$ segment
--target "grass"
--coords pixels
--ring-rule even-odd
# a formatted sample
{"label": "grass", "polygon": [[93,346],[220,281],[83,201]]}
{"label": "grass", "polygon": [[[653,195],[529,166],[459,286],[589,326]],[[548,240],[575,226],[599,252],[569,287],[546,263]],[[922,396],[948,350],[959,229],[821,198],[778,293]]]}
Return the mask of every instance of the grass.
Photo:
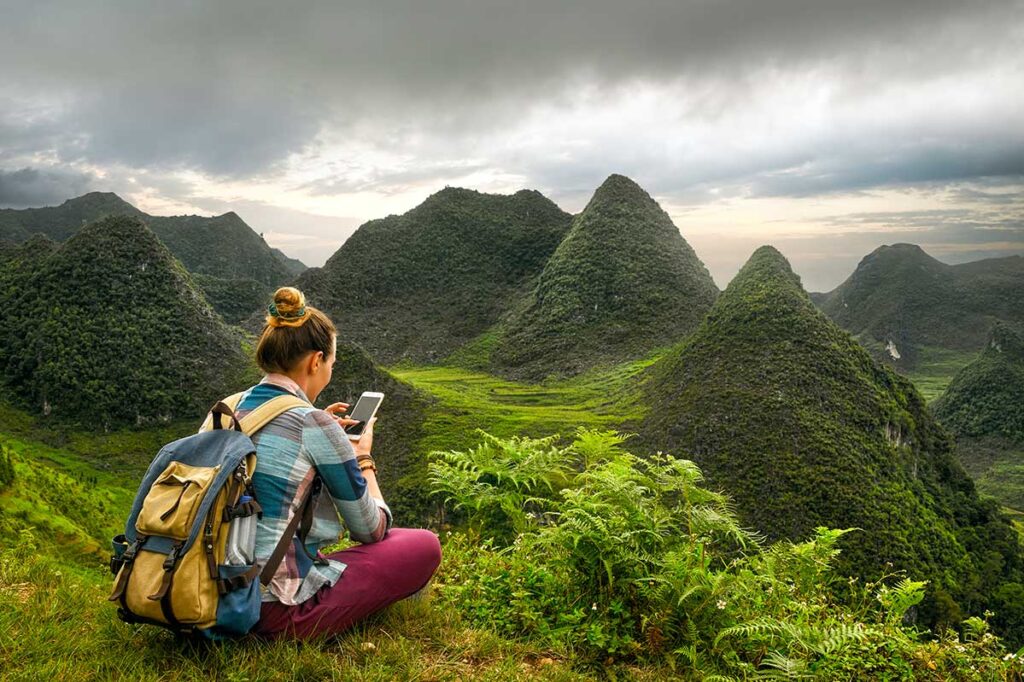
{"label": "grass", "polygon": [[913,381],[918,390],[929,403],[944,392],[957,372],[975,359],[977,353],[931,347],[922,347],[919,352],[919,361],[913,370],[904,373]]}
{"label": "grass", "polygon": [[428,415],[423,438],[416,449],[424,453],[437,450],[464,449],[479,442],[475,429],[483,429],[498,437],[525,435],[537,437],[558,433],[570,435],[579,427],[609,429],[626,427],[640,420],[644,409],[639,399],[637,378],[662,355],[662,350],[644,359],[611,367],[601,367],[573,379],[537,384],[509,381],[481,372],[457,367],[400,365],[388,369],[393,375],[432,395],[439,401]]}
{"label": "grass", "polygon": [[[157,627],[125,625],[116,618],[114,607],[107,602],[111,578],[105,567],[108,537],[117,531],[128,511],[136,484],[126,474],[98,469],[69,451],[0,434],[0,442],[15,454],[16,478],[0,495],[0,678],[6,680],[95,680],[118,679],[161,680],[500,680],[528,679],[568,681],[594,679],[572,667],[572,653],[512,642],[489,631],[467,626],[452,610],[435,606],[430,597],[402,602],[374,616],[340,638],[303,644],[248,639],[206,645],[180,640]],[[661,680],[668,671],[619,665],[617,674],[630,679]],[[442,566],[433,587],[440,590],[452,579]]]}

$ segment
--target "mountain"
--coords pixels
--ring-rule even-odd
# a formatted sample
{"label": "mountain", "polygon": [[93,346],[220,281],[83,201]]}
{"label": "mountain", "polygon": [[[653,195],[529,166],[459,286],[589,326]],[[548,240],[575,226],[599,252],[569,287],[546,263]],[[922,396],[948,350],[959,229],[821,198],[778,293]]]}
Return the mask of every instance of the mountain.
{"label": "mountain", "polygon": [[834,291],[816,296],[816,301],[831,318],[876,351],[877,356],[903,369],[912,369],[918,364],[922,350],[929,347],[974,352],[983,348],[991,328],[999,320],[1024,323],[1024,309],[1019,302],[1024,299],[1024,258],[1016,256],[952,265],[943,264],[912,243],[881,247],[864,257],[852,275]]}
{"label": "mountain", "polygon": [[[225,326],[192,282],[190,276],[155,234],[137,217],[113,216],[88,224],[59,247],[53,244],[25,256],[30,262],[9,259],[3,267],[0,307],[4,312],[4,324],[0,326],[0,371],[8,390],[31,410],[61,420],[97,428],[199,416],[236,384],[252,379],[252,364],[242,351],[242,340]],[[22,249],[47,242],[37,237]]]}
{"label": "mountain", "polygon": [[541,272],[536,285],[521,306],[505,322],[491,354],[491,363],[505,375],[534,380],[550,375],[574,375],[601,363],[613,363],[640,356],[658,347],[671,344],[696,327],[719,293],[708,272],[662,208],[636,183],[622,175],[611,175],[597,190]]}
{"label": "mountain", "polygon": [[209,218],[194,216],[159,217],[147,215],[113,193],[93,192],[64,202],[61,206],[26,209],[0,209],[0,239],[22,241],[39,232],[56,241],[64,241],[81,229],[83,225],[107,216],[121,215],[139,218],[146,223],[190,272],[226,279],[252,279],[271,287],[281,285],[291,278],[291,265],[274,253],[261,237],[236,214],[232,212]]}
{"label": "mountain", "polygon": [[81,229],[85,224],[109,215],[123,215],[144,218],[145,214],[113,193],[93,192],[66,201],[59,206],[24,209],[0,209],[0,238],[18,242],[24,241],[34,234],[42,234],[55,241],[64,241]]}
{"label": "mountain", "polygon": [[[998,514],[994,505],[979,501],[972,482],[955,459],[948,434],[934,421],[912,383],[872,359],[850,336],[816,309],[783,256],[771,246],[758,249],[721,295],[698,330],[653,366],[645,390],[650,409],[639,431],[648,448],[692,459],[702,468],[711,486],[728,491],[742,520],[770,539],[803,540],[818,526],[861,529],[844,537],[840,568],[872,580],[892,568],[932,582],[935,609],[947,602],[945,592],[966,608],[975,608],[997,583],[1017,576],[1022,566],[1014,530]],[[993,562],[993,551],[1003,556]]]}
{"label": "mountain", "polygon": [[272,248],[271,250],[285,266],[289,273],[292,277],[296,277],[309,268],[301,261],[301,260],[289,257],[284,252],[277,248]]}
{"label": "mountain", "polygon": [[992,330],[988,344],[979,356],[956,375],[946,390],[932,405],[935,416],[956,435],[958,453],[964,466],[974,476],[980,491],[995,496],[1003,505],[1024,511],[1024,330],[1005,323],[998,323]]}
{"label": "mountain", "polygon": [[569,228],[571,217],[537,191],[522,190],[512,195],[495,195],[457,188],[445,188],[405,214],[374,220],[362,225],[321,268],[313,268],[299,277],[296,285],[324,307],[347,336],[366,349],[375,360],[388,365],[407,358],[419,363],[439,360],[495,323],[515,299],[521,297]]}

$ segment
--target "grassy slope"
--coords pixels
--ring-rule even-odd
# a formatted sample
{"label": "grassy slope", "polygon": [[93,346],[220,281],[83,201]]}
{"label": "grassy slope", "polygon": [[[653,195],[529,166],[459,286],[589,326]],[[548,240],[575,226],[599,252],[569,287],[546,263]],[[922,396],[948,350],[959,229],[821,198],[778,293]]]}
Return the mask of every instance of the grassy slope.
{"label": "grassy slope", "polygon": [[590,372],[572,379],[542,384],[528,384],[501,379],[485,373],[455,367],[402,365],[390,369],[397,377],[434,396],[439,401],[429,414],[418,449],[428,451],[466,448],[479,441],[475,429],[484,429],[497,436],[528,435],[536,437],[558,433],[569,437],[578,427],[601,428],[627,428],[638,421],[643,411],[634,379],[658,359],[663,351],[658,351],[648,358]]}
{"label": "grassy slope", "polygon": [[[591,677],[573,671],[566,662],[571,652],[539,649],[466,626],[455,613],[434,606],[429,599],[403,603],[375,617],[335,641],[303,645],[246,641],[216,646],[198,646],[176,641],[170,634],[156,628],[121,624],[106,599],[111,579],[105,569],[108,537],[118,531],[130,505],[138,475],[136,466],[100,471],[69,449],[57,448],[2,432],[0,442],[14,453],[16,481],[0,492],[0,671],[4,680],[70,679],[221,680],[422,679],[426,680],[503,679],[585,680]],[[66,438],[70,446],[88,450],[93,446],[139,448],[164,439],[164,432],[119,433],[101,442],[96,436],[84,434]],[[0,414],[5,429],[22,430],[32,420],[6,407]],[[631,679],[664,679],[665,670],[619,667],[619,673]],[[435,580],[435,589],[441,589],[451,578],[443,568]],[[114,651],[132,652],[129,656],[110,655]]]}

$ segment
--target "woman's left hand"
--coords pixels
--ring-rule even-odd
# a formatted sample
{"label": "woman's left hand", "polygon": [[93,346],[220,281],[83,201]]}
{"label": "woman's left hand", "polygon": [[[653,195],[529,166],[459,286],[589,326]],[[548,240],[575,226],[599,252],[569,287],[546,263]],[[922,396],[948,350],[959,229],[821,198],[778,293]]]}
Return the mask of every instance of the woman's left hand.
{"label": "woman's left hand", "polygon": [[359,421],[343,416],[339,416],[338,413],[346,413],[350,405],[348,403],[336,402],[324,408],[324,411],[331,415],[342,428],[356,424]]}

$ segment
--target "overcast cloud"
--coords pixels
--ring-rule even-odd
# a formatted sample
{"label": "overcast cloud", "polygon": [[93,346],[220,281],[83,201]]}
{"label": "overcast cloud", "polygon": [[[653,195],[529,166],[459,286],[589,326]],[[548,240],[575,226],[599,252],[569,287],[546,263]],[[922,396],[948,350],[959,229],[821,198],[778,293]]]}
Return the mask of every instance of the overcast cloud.
{"label": "overcast cloud", "polygon": [[[846,228],[823,213],[822,202],[836,215],[954,210],[968,213],[960,223],[914,227],[920,242],[941,242],[945,261],[988,252],[981,231],[1020,217],[1021,205],[1009,199],[1024,181],[1024,1],[773,0],[515,2],[457,1],[406,2],[0,2],[0,206],[51,204],[91,189],[116,191],[151,213],[237,211],[272,242],[312,264],[319,264],[365,219],[405,211],[446,184],[503,192],[536,187],[570,211],[579,211],[596,186],[612,172],[630,175],[662,202],[723,285],[758,243],[776,242],[812,288],[830,288],[847,273],[839,269],[864,254],[835,253],[812,263],[808,248],[788,254],[785,243],[864,249],[908,236],[899,218],[875,225],[866,239],[829,241]],[[1024,251],[1020,229],[1010,231],[1001,252]]]}

